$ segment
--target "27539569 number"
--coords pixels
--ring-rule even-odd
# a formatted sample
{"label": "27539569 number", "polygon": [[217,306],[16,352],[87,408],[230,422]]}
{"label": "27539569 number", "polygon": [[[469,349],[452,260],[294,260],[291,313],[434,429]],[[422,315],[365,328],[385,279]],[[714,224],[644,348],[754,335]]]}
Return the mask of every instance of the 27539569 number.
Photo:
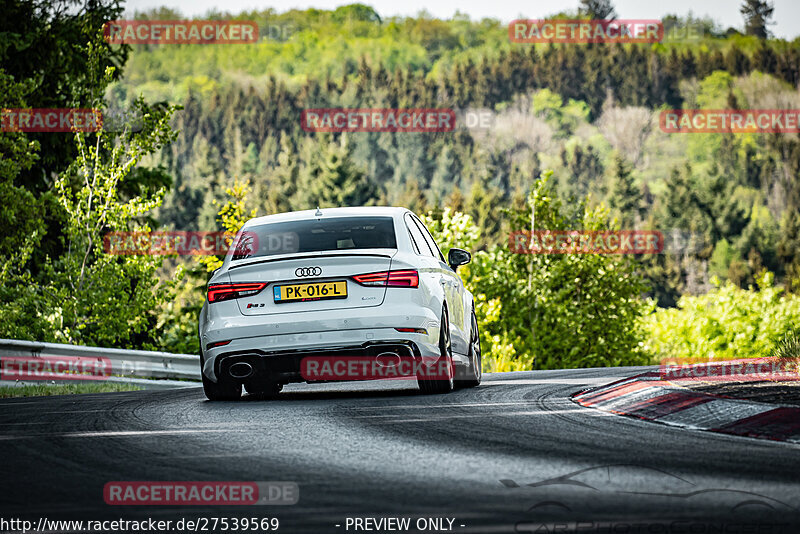
{"label": "27539569 number", "polygon": [[178,525],[184,529],[202,532],[266,532],[270,531],[274,532],[278,530],[280,525],[278,518],[240,517],[201,517],[194,520],[183,519],[184,525]]}

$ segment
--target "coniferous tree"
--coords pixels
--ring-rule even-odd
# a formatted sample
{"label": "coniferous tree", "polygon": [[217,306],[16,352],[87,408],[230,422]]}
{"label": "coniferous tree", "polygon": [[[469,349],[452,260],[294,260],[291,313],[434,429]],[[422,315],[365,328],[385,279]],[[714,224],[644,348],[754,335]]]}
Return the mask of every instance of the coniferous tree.
{"label": "coniferous tree", "polygon": [[610,0],[580,0],[579,13],[592,19],[612,19],[616,17],[615,8]]}
{"label": "coniferous tree", "polygon": [[486,178],[483,179],[475,182],[472,187],[468,198],[464,207],[465,212],[471,216],[480,229],[484,242],[491,242],[496,243],[503,240],[499,233],[502,221],[499,208],[503,203],[502,193],[496,188],[491,186]]}
{"label": "coniferous tree", "polygon": [[256,183],[255,194],[259,211],[265,214],[272,214],[291,211],[292,207],[292,198],[297,191],[300,169],[295,149],[288,135],[282,133],[280,141],[281,150],[277,158],[278,165],[269,171],[263,180]]}
{"label": "coniferous tree", "polygon": [[638,211],[641,203],[641,192],[635,184],[630,165],[621,154],[616,154],[610,172],[610,183],[608,201],[609,206],[619,218],[623,229],[632,229],[639,215]]}
{"label": "coniferous tree", "polygon": [[780,239],[777,245],[777,254],[782,264],[787,276],[787,287],[794,292],[800,293],[800,213],[787,210],[784,214],[780,228]]}
{"label": "coniferous tree", "polygon": [[346,135],[342,135],[339,139],[321,143],[318,152],[300,180],[301,186],[292,199],[292,209],[310,209],[314,207],[341,207],[365,205],[377,197],[377,189],[362,170],[352,161],[352,148]]}
{"label": "coniferous tree", "polygon": [[591,145],[584,149],[580,145],[576,145],[571,155],[564,148],[561,153],[561,160],[566,169],[566,176],[562,183],[566,196],[581,200],[585,199],[590,192],[596,192],[597,186],[601,184],[603,172],[602,164]]}
{"label": "coniferous tree", "polygon": [[425,214],[428,210],[428,204],[423,192],[419,186],[419,182],[413,178],[406,182],[404,190],[397,203],[398,206],[407,208],[417,214]]}
{"label": "coniferous tree", "polygon": [[763,39],[768,37],[770,32],[767,27],[771,23],[770,20],[773,16],[774,8],[772,4],[766,0],[745,0],[742,5],[740,10],[745,20],[745,34],[752,35]]}

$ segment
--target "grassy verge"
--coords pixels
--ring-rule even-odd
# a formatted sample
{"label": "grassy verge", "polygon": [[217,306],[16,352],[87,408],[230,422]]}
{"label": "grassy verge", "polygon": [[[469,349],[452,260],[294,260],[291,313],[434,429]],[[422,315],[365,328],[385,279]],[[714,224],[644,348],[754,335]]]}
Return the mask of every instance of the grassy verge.
{"label": "grassy verge", "polygon": [[123,383],[110,383],[106,382],[100,383],[76,382],[53,384],[40,384],[20,386],[4,386],[0,387],[0,398],[43,396],[74,394],[101,393],[140,390],[143,388],[132,385]]}

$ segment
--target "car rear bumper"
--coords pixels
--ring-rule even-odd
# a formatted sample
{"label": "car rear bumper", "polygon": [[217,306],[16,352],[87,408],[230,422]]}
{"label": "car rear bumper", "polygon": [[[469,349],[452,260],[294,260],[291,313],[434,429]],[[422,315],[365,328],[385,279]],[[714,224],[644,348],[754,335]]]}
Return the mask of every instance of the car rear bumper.
{"label": "car rear bumper", "polygon": [[430,335],[398,332],[394,329],[371,329],[268,336],[263,336],[233,340],[230,344],[205,352],[202,372],[215,383],[220,373],[226,376],[227,369],[237,361],[247,361],[263,376],[272,375],[284,382],[295,382],[303,380],[300,374],[301,360],[305,357],[373,357],[386,352],[397,352],[400,356],[429,359],[439,357],[438,334],[434,344],[428,339]]}
{"label": "car rear bumper", "polygon": [[[283,383],[307,381],[312,382],[321,382],[326,380],[309,380],[303,371],[303,363],[305,359],[323,359],[328,358],[332,361],[339,359],[369,359],[390,353],[397,354],[399,358],[420,361],[422,356],[418,346],[413,342],[405,340],[370,342],[355,346],[325,347],[272,351],[256,350],[220,353],[211,363],[206,363],[206,369],[211,368],[215,376],[232,376],[231,369],[236,364],[247,363],[252,369],[252,375],[245,377],[243,381],[263,382],[267,381]],[[337,380],[349,380],[345,377]]]}

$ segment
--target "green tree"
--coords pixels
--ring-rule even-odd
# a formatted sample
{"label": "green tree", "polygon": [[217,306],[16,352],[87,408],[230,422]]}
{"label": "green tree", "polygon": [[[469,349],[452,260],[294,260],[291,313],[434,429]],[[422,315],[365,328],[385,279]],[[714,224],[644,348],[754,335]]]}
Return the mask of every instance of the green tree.
{"label": "green tree", "polygon": [[273,214],[291,211],[291,199],[296,194],[301,169],[298,161],[297,152],[288,133],[282,133],[280,140],[280,152],[277,158],[278,165],[266,172],[265,179],[257,183],[256,192],[258,207],[265,214]]}
{"label": "green tree", "polygon": [[582,199],[591,193],[597,191],[603,182],[603,165],[591,144],[585,149],[578,143],[570,153],[566,148],[562,148],[560,156],[561,162],[565,169],[565,175],[561,182],[561,191],[567,196],[571,196],[577,199]]}
{"label": "green tree", "polygon": [[745,21],[745,34],[752,35],[764,39],[769,36],[768,26],[773,15],[774,9],[773,5],[767,0],[744,0],[740,9]]}
{"label": "green tree", "polygon": [[104,248],[104,234],[135,229],[145,233],[151,229],[136,222],[139,217],[156,207],[162,200],[164,189],[142,196],[134,196],[124,201],[119,198],[120,184],[144,156],[153,153],[172,141],[176,134],[168,125],[175,108],[159,109],[150,107],[141,99],[134,104],[143,118],[143,129],[138,132],[75,134],[78,158],[56,178],[55,191],[58,202],[66,215],[64,231],[64,254],[46,258],[42,283],[31,288],[25,274],[3,280],[3,290],[16,296],[3,309],[2,336],[105,346],[152,347],[152,329],[156,322],[156,310],[166,297],[169,285],[159,283],[157,272],[162,260],[146,255],[109,255]]}
{"label": "green tree", "polygon": [[591,19],[613,19],[616,17],[615,8],[610,0],[580,0],[579,13]]}
{"label": "green tree", "polygon": [[639,215],[638,211],[641,204],[642,196],[634,181],[631,165],[620,154],[616,154],[610,172],[610,178],[611,182],[608,203],[614,215],[618,216],[623,228],[632,229]]}
{"label": "green tree", "polygon": [[[97,37],[105,22],[120,18],[124,10],[119,0],[95,0],[83,3],[70,0],[8,0],[3,3],[3,15],[0,19],[0,70],[18,82],[29,81],[25,97],[26,104],[33,108],[58,108],[82,106],[91,101],[95,90],[93,82],[103,82],[103,78],[96,78],[91,71],[99,69],[101,73],[108,67],[115,67],[111,79],[119,79],[131,48],[129,45],[111,45]],[[64,134],[40,133],[28,135],[42,146],[36,162],[18,176],[17,181],[38,194],[47,191],[55,174],[62,171],[76,156],[75,145],[65,141]],[[93,43],[93,53],[89,53],[88,43]]]}
{"label": "green tree", "polygon": [[302,186],[292,199],[292,209],[310,209],[314,207],[339,207],[363,205],[376,197],[376,188],[363,171],[352,161],[352,149],[346,135],[342,135],[339,141],[333,140],[322,142],[315,158],[305,170],[305,174],[301,179]]}
{"label": "green tree", "polygon": [[786,270],[787,278],[787,286],[791,291],[796,293],[800,292],[800,213],[787,210],[784,215],[781,221],[780,238],[777,248],[777,253]]}
{"label": "green tree", "polygon": [[[48,199],[52,199],[52,195],[37,198],[30,190],[14,184],[20,174],[31,169],[39,157],[39,143],[28,139],[25,133],[18,132],[7,132],[0,135],[0,198],[3,202],[0,206],[0,225],[4,230],[0,236],[0,284],[13,274],[20,276],[35,248],[39,247],[47,226],[43,220],[48,209]],[[0,107],[25,107],[24,95],[27,91],[27,84],[15,82],[11,76],[4,74],[0,70]]]}
{"label": "green tree", "polygon": [[[472,263],[459,272],[475,296],[480,315],[485,315],[482,336],[488,356],[486,369],[498,371],[641,364],[649,362],[648,356],[639,349],[643,333],[637,322],[646,310],[646,303],[640,298],[645,289],[635,261],[628,257],[594,254],[517,254],[504,243],[474,254]],[[535,206],[536,228],[553,230],[574,229],[599,230],[607,228],[608,213],[602,209],[584,210],[574,215],[562,205],[546,177],[536,183],[529,197],[529,208],[507,212],[514,230],[530,229],[531,206]],[[452,244],[475,239],[467,229],[455,230],[456,224],[433,223],[432,227],[442,242]]]}
{"label": "green tree", "polygon": [[332,14],[332,20],[337,23],[350,22],[354,21],[373,22],[381,23],[381,19],[377,12],[371,7],[364,4],[356,3],[337,7]]}

